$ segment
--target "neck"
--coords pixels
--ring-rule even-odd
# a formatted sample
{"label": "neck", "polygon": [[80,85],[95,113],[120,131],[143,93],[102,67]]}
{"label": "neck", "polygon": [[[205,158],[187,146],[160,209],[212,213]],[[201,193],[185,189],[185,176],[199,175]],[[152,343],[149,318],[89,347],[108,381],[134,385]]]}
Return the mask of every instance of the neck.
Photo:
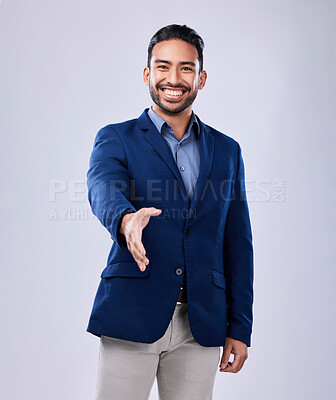
{"label": "neck", "polygon": [[175,135],[180,141],[187,130],[190,120],[192,113],[192,107],[191,105],[181,112],[177,114],[172,115],[166,113],[154,103],[152,105],[153,111],[163,118],[166,122],[170,124],[173,129]]}

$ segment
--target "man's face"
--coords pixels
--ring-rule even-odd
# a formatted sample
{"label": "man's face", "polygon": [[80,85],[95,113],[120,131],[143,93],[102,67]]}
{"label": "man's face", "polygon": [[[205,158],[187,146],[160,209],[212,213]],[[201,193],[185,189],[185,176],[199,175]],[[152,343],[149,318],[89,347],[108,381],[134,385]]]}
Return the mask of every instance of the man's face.
{"label": "man's face", "polygon": [[184,41],[174,39],[157,43],[153,48],[150,68],[146,67],[144,70],[144,80],[149,88],[150,95],[154,103],[163,111],[168,114],[172,115],[180,113],[187,108],[191,106],[197,96],[198,90],[204,87],[206,79],[206,71],[199,72],[199,68],[198,53],[196,47]]}

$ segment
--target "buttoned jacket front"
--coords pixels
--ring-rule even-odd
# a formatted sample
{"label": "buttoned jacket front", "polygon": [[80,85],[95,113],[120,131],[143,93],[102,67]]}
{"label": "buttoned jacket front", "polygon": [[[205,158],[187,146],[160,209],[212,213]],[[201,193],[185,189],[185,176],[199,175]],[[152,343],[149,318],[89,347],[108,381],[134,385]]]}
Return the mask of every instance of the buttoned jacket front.
{"label": "buttoned jacket front", "polygon": [[[92,212],[109,232],[113,241],[106,263],[102,270],[87,329],[89,333],[146,343],[152,343],[164,335],[174,312],[183,277],[182,271],[186,274],[188,303],[188,314],[191,331],[196,341],[203,346],[224,346],[227,336],[240,340],[251,346],[253,291],[253,251],[251,226],[245,190],[245,176],[241,147],[236,140],[204,123],[196,116],[200,125],[199,147],[200,151],[200,171],[190,202],[181,175],[168,145],[147,114],[147,107],[139,118],[107,125],[98,131],[94,143],[87,175],[88,196]],[[119,230],[122,216],[129,211],[137,211],[144,207],[155,207],[163,210],[159,216],[151,217],[142,234],[142,240],[149,262],[144,273],[140,270],[128,248],[124,237]]]}

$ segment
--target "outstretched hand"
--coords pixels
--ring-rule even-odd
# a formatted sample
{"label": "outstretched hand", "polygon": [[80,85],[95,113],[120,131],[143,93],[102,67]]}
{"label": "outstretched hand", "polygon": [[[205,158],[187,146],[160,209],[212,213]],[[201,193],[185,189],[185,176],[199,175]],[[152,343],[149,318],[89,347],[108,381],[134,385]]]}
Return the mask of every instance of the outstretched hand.
{"label": "outstretched hand", "polygon": [[148,258],[146,256],[146,252],[141,240],[142,238],[142,231],[148,223],[151,216],[156,216],[160,214],[162,210],[158,209],[154,207],[145,207],[140,209],[136,212],[125,214],[121,222],[120,231],[125,237],[128,249],[131,253],[134,259],[137,263],[141,271],[144,271],[149,262]]}
{"label": "outstretched hand", "polygon": [[[235,373],[239,372],[242,368],[245,362],[248,357],[247,345],[243,342],[226,336],[226,341],[223,350],[223,354],[221,359],[220,368],[220,372],[228,372]],[[229,362],[230,354],[234,354],[234,358],[233,362]]]}

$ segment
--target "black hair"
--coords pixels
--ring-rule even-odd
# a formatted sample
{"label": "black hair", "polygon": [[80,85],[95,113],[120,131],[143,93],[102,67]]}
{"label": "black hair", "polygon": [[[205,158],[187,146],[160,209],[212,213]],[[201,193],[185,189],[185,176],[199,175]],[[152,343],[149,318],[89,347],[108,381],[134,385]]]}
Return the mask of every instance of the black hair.
{"label": "black hair", "polygon": [[200,66],[200,71],[204,70],[203,69],[203,52],[204,44],[203,40],[197,32],[186,25],[171,24],[164,27],[157,31],[151,39],[148,46],[148,51],[147,66],[150,67],[152,52],[153,47],[160,42],[173,39],[179,39],[189,43],[196,47],[198,53],[198,57]]}

